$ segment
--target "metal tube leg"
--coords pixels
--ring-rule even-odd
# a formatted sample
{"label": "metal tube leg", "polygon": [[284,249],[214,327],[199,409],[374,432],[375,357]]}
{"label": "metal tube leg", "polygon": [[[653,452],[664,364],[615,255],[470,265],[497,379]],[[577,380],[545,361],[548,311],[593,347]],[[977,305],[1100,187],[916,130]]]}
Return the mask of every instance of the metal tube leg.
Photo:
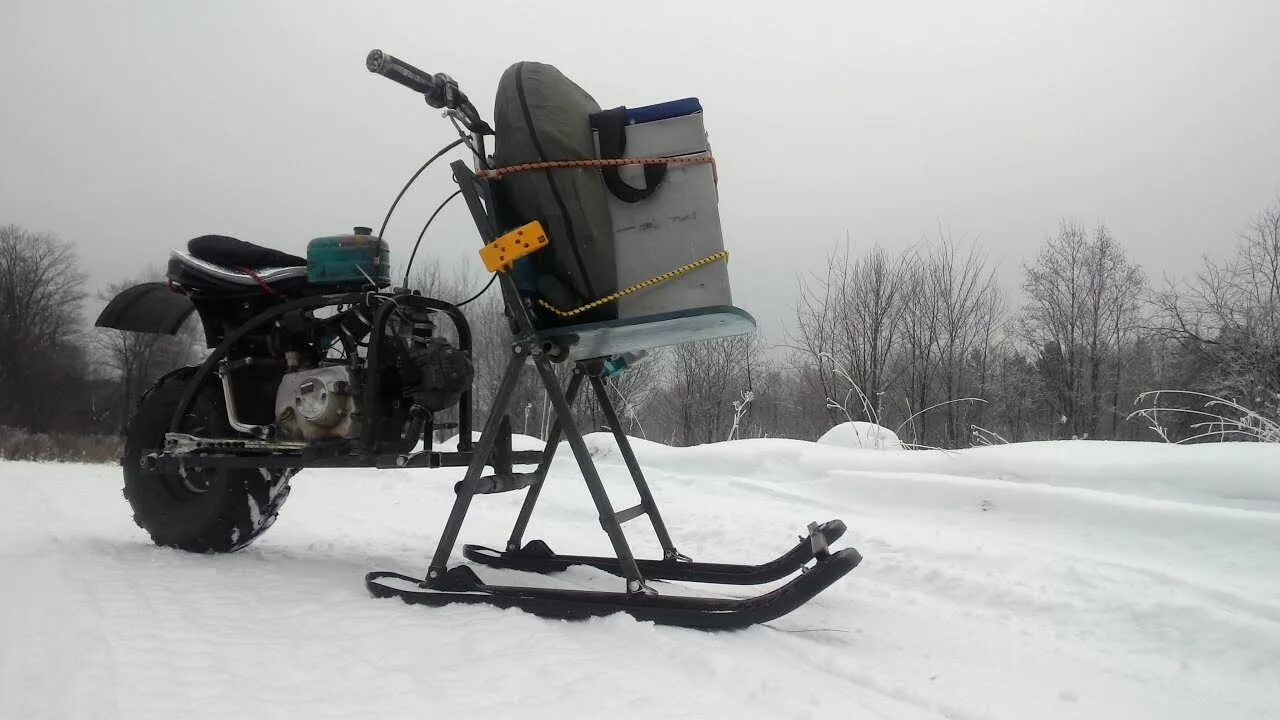
{"label": "metal tube leg", "polygon": [[[473,457],[460,487],[467,488],[481,475],[490,458],[509,399],[518,381],[526,359],[523,354],[515,353],[509,362],[502,378]],[[448,562],[471,501],[472,494],[468,492],[459,492],[428,569],[427,582],[437,579],[446,571]]]}
{"label": "metal tube leg", "polygon": [[[557,412],[543,451],[542,459],[535,472],[537,478],[528,490],[507,544],[507,550],[511,551],[518,550],[532,513],[537,502],[548,471],[560,443],[562,435],[562,416]],[[582,382],[583,376],[577,367],[566,390],[567,405],[572,406]]]}
{"label": "metal tube leg", "polygon": [[572,417],[571,409],[548,362],[542,356],[533,360],[556,410],[557,416],[566,420],[561,427],[572,449],[586,484],[598,511],[601,525],[610,540],[627,582],[627,592],[642,592],[647,589],[605,489],[581,434],[575,423],[567,421]]}
{"label": "metal tube leg", "polygon": [[590,379],[592,386],[633,480],[643,508],[649,517],[664,554],[664,559],[676,559],[682,557],[673,544],[655,501],[626,435],[623,431],[619,418],[613,405],[607,395],[607,388],[602,378],[594,374]]}

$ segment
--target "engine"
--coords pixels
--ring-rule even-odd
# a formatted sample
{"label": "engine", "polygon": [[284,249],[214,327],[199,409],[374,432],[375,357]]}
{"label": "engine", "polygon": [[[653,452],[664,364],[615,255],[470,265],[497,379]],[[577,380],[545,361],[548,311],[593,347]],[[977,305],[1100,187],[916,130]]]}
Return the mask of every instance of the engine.
{"label": "engine", "polygon": [[406,346],[400,367],[400,373],[404,396],[414,404],[432,412],[442,411],[456,404],[473,379],[473,368],[468,356],[441,338],[428,338]]}
{"label": "engine", "polygon": [[[369,420],[364,413],[366,369],[344,362],[285,372],[277,389],[275,401],[275,427],[281,439],[312,441],[331,439],[351,439],[359,436]],[[441,338],[419,337],[406,342],[396,342],[394,355],[380,370],[383,374],[380,386],[386,394],[381,401],[384,417],[375,419],[382,427],[399,425],[401,420],[436,413],[454,406],[471,383],[474,370],[466,354]]]}
{"label": "engine", "polygon": [[360,409],[362,404],[363,374],[350,366],[343,364],[285,373],[277,390],[275,404],[276,428],[282,438],[311,441],[330,438],[351,438],[360,434]]}

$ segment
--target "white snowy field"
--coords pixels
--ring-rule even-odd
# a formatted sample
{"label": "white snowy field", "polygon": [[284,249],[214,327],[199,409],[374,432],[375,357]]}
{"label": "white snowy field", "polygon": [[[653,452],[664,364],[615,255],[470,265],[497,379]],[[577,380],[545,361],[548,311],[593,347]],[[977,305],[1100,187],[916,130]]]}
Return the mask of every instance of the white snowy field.
{"label": "white snowy field", "polygon": [[[452,500],[451,485],[462,471],[307,471],[298,476],[278,523],[252,548],[231,556],[199,556],[154,547],[131,521],[116,467],[0,461],[0,718],[448,718],[704,717],[765,718],[1274,718],[1280,716],[1280,446],[1251,444],[1179,446],[1092,442],[1035,443],[953,452],[848,449],[786,440],[750,440],[681,450],[638,441],[638,451],[680,550],[707,561],[761,562],[789,548],[806,522],[841,517],[850,528],[840,545],[856,546],[864,564],[805,607],[766,626],[720,634],[642,624],[622,615],[571,624],[477,606],[431,609],[367,597],[361,576],[373,568],[421,574]],[[564,447],[529,532],[562,552],[606,552],[608,547],[577,471]],[[502,546],[522,495],[477,497],[461,541]],[[621,459],[607,436],[589,436],[618,508],[635,501]],[[549,582],[620,590],[621,580],[578,568]],[[638,554],[653,556],[653,536],[642,519],[626,525]],[[481,577],[547,583],[545,578],[479,568]]]}

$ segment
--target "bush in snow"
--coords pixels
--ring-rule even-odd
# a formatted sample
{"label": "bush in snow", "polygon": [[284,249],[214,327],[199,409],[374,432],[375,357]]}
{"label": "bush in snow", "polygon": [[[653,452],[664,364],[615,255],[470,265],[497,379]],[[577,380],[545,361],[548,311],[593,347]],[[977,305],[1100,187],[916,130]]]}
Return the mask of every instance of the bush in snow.
{"label": "bush in snow", "polygon": [[8,426],[0,426],[0,459],[41,461],[98,462],[116,462],[122,454],[122,441],[118,436],[58,433],[48,434],[31,432]]}
{"label": "bush in snow", "polygon": [[[1240,404],[1209,394],[1182,390],[1145,392],[1138,396],[1135,405],[1151,400],[1152,407],[1142,408],[1130,414],[1130,418],[1140,416],[1148,421],[1152,430],[1167,442],[1173,442],[1160,415],[1183,414],[1199,420],[1189,426],[1198,433],[1175,442],[1179,443],[1198,440],[1280,442],[1280,423]],[[1202,403],[1199,408],[1162,405],[1160,398],[1162,394]],[[1280,415],[1273,408],[1271,415]]]}

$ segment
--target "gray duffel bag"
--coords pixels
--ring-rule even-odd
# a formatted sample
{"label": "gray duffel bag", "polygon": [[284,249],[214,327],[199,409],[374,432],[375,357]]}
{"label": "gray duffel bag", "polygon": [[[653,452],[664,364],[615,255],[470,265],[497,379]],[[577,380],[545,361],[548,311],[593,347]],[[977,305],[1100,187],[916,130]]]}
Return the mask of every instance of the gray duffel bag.
{"label": "gray duffel bag", "polygon": [[[516,280],[524,292],[533,292],[557,308],[574,308],[613,292],[617,286],[614,242],[607,189],[598,168],[582,167],[535,170],[510,174],[496,183],[504,231],[534,220],[542,222],[551,241],[549,247],[516,264]],[[552,65],[525,61],[511,66],[500,79],[495,103],[496,167],[551,161],[592,160],[596,155],[590,116],[601,109],[594,99]],[[615,318],[617,309],[611,304],[574,317],[574,323]],[[547,322],[562,323],[566,320],[542,313]]]}

